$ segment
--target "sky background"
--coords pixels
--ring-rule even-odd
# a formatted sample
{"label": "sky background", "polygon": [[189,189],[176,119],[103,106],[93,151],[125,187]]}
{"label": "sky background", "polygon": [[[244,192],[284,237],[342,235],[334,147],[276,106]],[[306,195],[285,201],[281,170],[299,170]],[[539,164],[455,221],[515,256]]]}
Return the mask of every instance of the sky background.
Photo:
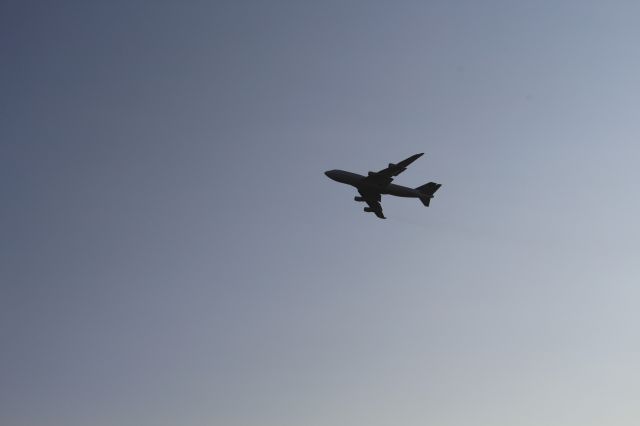
{"label": "sky background", "polygon": [[[640,193],[640,4],[636,1],[186,1],[5,1],[0,2],[0,413],[2,426],[205,426],[437,425],[442,426],[637,426],[640,422]],[[427,153],[395,181],[413,188],[432,180],[444,184],[427,210],[416,199],[383,198],[386,222],[364,213],[353,189],[328,180],[322,172],[336,168],[365,173],[420,152]]]}

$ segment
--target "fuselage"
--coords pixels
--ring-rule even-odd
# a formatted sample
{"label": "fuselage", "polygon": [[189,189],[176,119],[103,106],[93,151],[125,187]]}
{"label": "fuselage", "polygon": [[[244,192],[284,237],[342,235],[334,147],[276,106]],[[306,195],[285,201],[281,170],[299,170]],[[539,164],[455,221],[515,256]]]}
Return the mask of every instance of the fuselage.
{"label": "fuselage", "polygon": [[325,172],[326,176],[335,181],[349,185],[350,185],[364,192],[372,192],[410,198],[419,198],[422,194],[415,189],[395,184],[377,185],[369,182],[365,180],[365,176],[347,171],[339,170],[332,170]]}

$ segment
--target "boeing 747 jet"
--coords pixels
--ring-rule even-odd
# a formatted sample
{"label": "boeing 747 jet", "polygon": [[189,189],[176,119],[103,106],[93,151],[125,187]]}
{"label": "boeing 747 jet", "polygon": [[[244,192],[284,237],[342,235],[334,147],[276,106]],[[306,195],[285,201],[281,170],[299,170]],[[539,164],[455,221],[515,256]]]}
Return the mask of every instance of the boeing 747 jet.
{"label": "boeing 747 jet", "polygon": [[390,162],[386,168],[377,172],[369,172],[367,176],[341,170],[332,170],[324,172],[326,176],[335,181],[353,186],[357,189],[360,195],[353,199],[358,202],[365,202],[369,206],[364,208],[364,212],[373,212],[378,218],[385,219],[380,202],[382,194],[392,195],[401,197],[418,198],[427,208],[436,191],[441,187],[441,184],[430,182],[416,188],[411,188],[398,185],[392,183],[394,177],[405,171],[410,164],[423,155],[423,153],[419,153],[408,158],[396,164]]}

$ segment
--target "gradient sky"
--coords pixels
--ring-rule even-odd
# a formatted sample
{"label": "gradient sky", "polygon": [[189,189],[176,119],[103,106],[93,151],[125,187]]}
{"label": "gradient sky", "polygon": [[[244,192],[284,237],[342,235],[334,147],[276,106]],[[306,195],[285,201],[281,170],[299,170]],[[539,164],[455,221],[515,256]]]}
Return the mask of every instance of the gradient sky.
{"label": "gradient sky", "polygon": [[[636,1],[186,1],[5,1],[0,2],[0,423],[4,426],[258,426],[469,426],[637,426],[640,422],[640,191],[640,4]],[[416,199],[383,199],[387,221],[363,213],[352,189],[328,180],[322,173],[334,167],[364,173],[419,152],[427,153],[395,182],[414,187],[432,180],[444,184],[427,210]]]}

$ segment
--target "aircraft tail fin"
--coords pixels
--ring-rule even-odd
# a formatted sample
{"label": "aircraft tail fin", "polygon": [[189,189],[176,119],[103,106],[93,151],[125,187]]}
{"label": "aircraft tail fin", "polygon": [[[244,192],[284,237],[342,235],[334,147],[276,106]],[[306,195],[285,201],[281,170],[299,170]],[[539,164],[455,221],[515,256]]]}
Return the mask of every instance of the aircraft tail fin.
{"label": "aircraft tail fin", "polygon": [[428,207],[431,199],[434,197],[434,193],[443,185],[433,182],[430,182],[426,184],[421,186],[414,188],[421,193],[420,197],[419,197],[421,201],[424,205]]}

